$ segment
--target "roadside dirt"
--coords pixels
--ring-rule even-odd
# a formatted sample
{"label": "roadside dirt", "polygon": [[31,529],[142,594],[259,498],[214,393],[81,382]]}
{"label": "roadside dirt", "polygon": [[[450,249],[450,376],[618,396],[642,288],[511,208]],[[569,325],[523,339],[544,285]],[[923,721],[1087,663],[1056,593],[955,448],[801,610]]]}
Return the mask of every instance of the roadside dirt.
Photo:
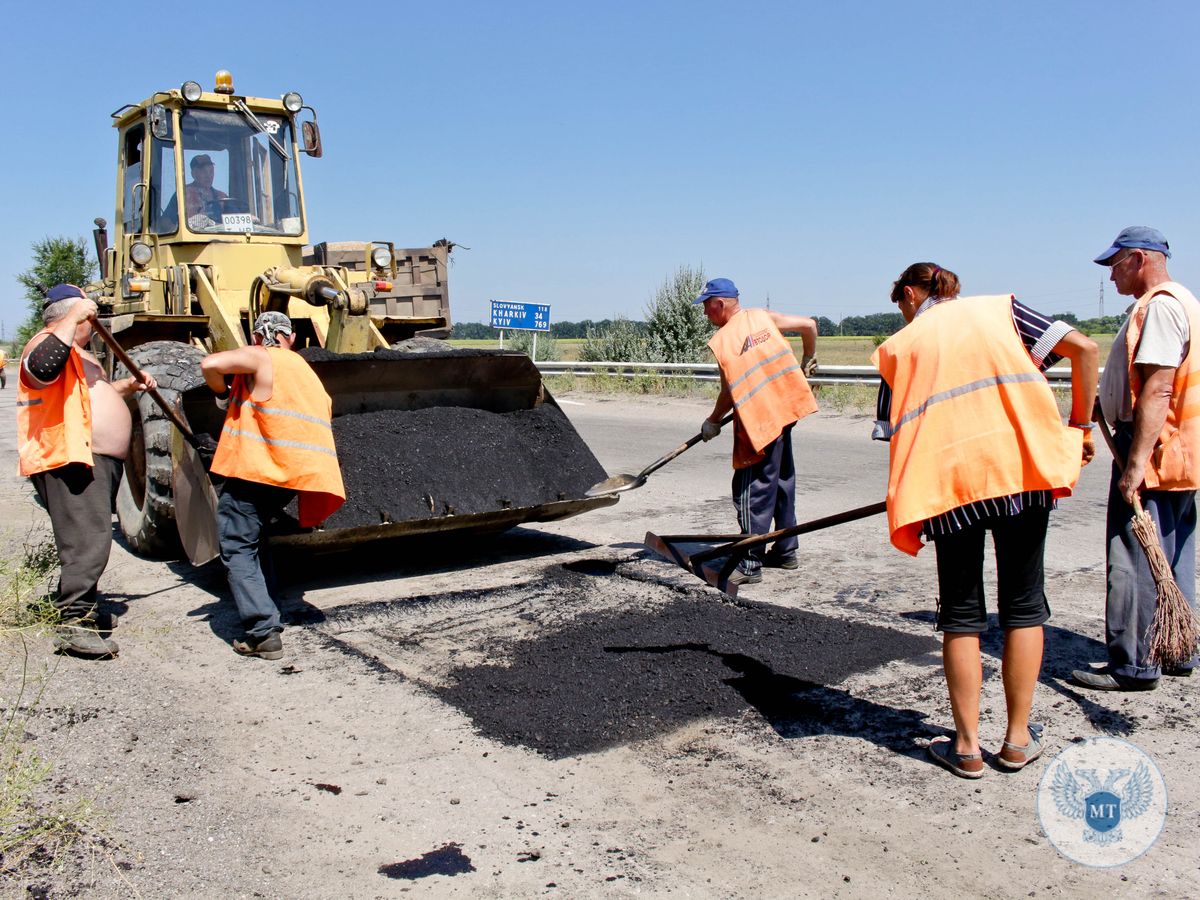
{"label": "roadside dirt", "polygon": [[[1125,737],[1155,757],[1171,791],[1167,827],[1147,855],[1119,869],[1088,869],[1059,856],[1040,830],[1034,800],[1046,761],[1014,776],[990,768],[980,782],[959,781],[926,761],[924,745],[952,727],[932,622],[935,572],[931,553],[912,561],[888,547],[881,518],[803,537],[798,572],[772,571],[733,602],[641,549],[642,534],[729,530],[728,435],[691,451],[612,508],[483,541],[397,545],[368,554],[284,559],[285,658],[279,664],[237,657],[228,644],[241,633],[219,568],[140,560],[117,545],[102,585],[119,620],[120,658],[96,664],[32,648],[31,666],[52,673],[40,705],[24,724],[28,739],[53,766],[48,794],[95,798],[101,832],[55,863],[28,868],[3,883],[5,896],[183,897],[614,896],[762,897],[1187,896],[1194,893],[1200,789],[1191,773],[1197,756],[1195,681],[1168,680],[1150,695],[1084,695],[1063,682],[1069,670],[1102,656],[1104,471],[1094,465],[1052,520],[1047,569],[1053,617],[1034,716],[1048,725],[1049,758],[1073,740],[1105,733]],[[862,419],[819,415],[797,428],[802,521],[881,499],[887,460]],[[573,397],[563,406],[608,473],[633,472],[695,432],[709,408],[702,403]],[[0,392],[0,507],[9,551],[45,521],[15,469],[12,391]],[[997,632],[985,639],[984,741],[996,750],[1004,727]],[[6,645],[4,697],[11,697],[21,657]]]}

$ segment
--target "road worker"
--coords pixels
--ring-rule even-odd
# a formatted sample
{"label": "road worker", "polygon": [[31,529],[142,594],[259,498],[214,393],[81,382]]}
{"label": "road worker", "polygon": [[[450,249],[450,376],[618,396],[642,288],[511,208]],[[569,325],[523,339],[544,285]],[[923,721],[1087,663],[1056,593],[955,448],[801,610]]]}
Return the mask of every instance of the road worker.
{"label": "road worker", "polygon": [[45,327],[29,341],[22,352],[17,391],[18,446],[21,474],[29,477],[50,518],[62,571],[53,603],[61,615],[54,642],[57,650],[88,658],[114,657],[118,652],[118,643],[101,633],[110,633],[114,623],[111,614],[97,610],[97,587],[111,553],[113,505],[131,440],[132,420],[125,398],[156,385],[149,375],[143,383],[131,377],[110,382],[96,357],[87,348],[97,307],[78,286],[60,283],[47,292],[42,314]]}
{"label": "road worker", "polygon": [[[705,316],[719,329],[709,342],[721,373],[721,390],[710,416],[702,423],[701,433],[706,442],[721,432],[721,419],[734,410],[733,501],[742,534],[763,534],[795,525],[795,470],[791,437],[793,424],[817,410],[817,403],[805,377],[815,371],[816,319],[786,314],[767,309],[741,308],[737,287],[727,277],[710,280],[694,302],[703,305]],[[776,541],[768,553],[754,547],[729,578],[736,585],[762,582],[762,566],[797,569],[797,538],[791,537]],[[803,341],[803,360],[798,362],[783,332],[798,333]]]}
{"label": "road worker", "polygon": [[264,312],[253,323],[253,346],[210,354],[201,364],[206,384],[228,405],[226,419],[211,465],[211,472],[224,478],[218,503],[218,529],[220,552],[246,636],[233,642],[235,652],[272,660],[282,658],[282,617],[268,585],[273,582],[267,540],[267,527],[298,494],[298,521],[301,527],[316,527],[344,503],[345,494],[331,427],[332,401],[308,363],[292,349],[296,339],[291,321],[281,312]]}
{"label": "road worker", "polygon": [[1134,494],[1152,518],[1175,581],[1190,605],[1195,606],[1196,491],[1200,486],[1200,470],[1193,461],[1200,455],[1200,389],[1195,382],[1200,366],[1200,354],[1191,339],[1200,330],[1200,305],[1190,290],[1171,280],[1165,263],[1171,252],[1165,236],[1154,228],[1135,226],[1124,229],[1095,262],[1110,269],[1110,277],[1119,294],[1137,297],[1113,342],[1100,387],[1100,403],[1107,421],[1113,423],[1116,448],[1125,459],[1123,472],[1115,463],[1111,476],[1107,518],[1106,662],[1100,670],[1074,670],[1072,681],[1093,690],[1127,691],[1155,689],[1161,675],[1188,677],[1196,666],[1194,657],[1164,667],[1149,659],[1149,629],[1157,607],[1157,589],[1147,558],[1132,530]]}
{"label": "road worker", "polygon": [[[959,298],[959,278],[952,272],[928,261],[909,266],[894,283],[891,298],[908,324],[876,349],[872,359],[882,376],[874,438],[890,441],[890,469],[887,500],[890,537],[895,547],[915,556],[927,539],[936,547],[939,599],[936,627],[944,633],[943,661],[955,726],[954,737],[929,744],[931,758],[962,778],[978,778],[985,772],[977,727],[982,676],[979,634],[987,629],[983,576],[985,531],[993,532],[999,591],[999,623],[1005,634],[1002,673],[1007,709],[1007,731],[996,761],[1001,768],[1017,771],[1042,754],[1043,728],[1028,721],[1043,654],[1043,625],[1050,616],[1044,589],[1044,547],[1049,513],[1057,498],[1070,495],[1082,467],[1094,454],[1090,420],[1096,387],[1098,352],[1095,343],[1064,322],[1047,319],[1007,295]],[[1065,355],[1072,363],[1072,407],[1068,428],[1063,422],[1043,371]]]}

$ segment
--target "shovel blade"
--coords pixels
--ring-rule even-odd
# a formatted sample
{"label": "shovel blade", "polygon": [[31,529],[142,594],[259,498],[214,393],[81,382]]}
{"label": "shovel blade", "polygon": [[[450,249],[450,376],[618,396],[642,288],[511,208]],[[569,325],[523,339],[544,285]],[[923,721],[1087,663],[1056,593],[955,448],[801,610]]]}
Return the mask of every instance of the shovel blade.
{"label": "shovel blade", "polygon": [[637,488],[643,485],[647,479],[643,476],[637,476],[630,474],[624,474],[611,477],[595,485],[584,494],[585,498],[594,498],[613,494]]}
{"label": "shovel blade", "polygon": [[193,565],[202,565],[214,559],[219,553],[216,510],[217,498],[207,472],[196,451],[176,428],[172,430],[173,491],[177,529],[186,555]]}

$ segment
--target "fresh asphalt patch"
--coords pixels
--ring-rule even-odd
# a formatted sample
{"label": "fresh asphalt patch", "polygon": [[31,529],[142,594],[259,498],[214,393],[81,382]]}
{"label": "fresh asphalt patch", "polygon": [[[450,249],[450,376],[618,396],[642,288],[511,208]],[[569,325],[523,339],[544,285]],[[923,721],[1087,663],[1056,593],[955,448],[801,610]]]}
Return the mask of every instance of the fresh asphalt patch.
{"label": "fresh asphalt patch", "polygon": [[354,606],[333,611],[315,629],[341,651],[361,658],[377,671],[397,674],[419,684],[467,716],[481,735],[506,744],[525,746],[553,759],[580,755],[655,737],[701,719],[740,716],[754,709],[783,738],[825,733],[859,735],[902,753],[910,748],[912,733],[928,730],[922,713],[872,703],[835,686],[848,677],[896,660],[925,657],[940,646],[934,637],[763,603],[731,603],[707,587],[686,588],[621,577],[621,567],[610,560],[581,560],[547,569],[539,579],[493,590],[474,590]]}

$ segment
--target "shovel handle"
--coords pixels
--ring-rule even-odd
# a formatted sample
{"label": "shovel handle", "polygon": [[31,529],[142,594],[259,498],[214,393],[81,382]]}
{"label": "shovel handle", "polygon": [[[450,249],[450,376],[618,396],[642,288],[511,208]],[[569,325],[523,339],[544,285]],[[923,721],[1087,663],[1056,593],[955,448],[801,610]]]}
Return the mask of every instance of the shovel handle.
{"label": "shovel handle", "polygon": [[[98,318],[93,318],[92,323],[95,331],[112,351],[117,358],[139,382],[145,384],[145,375],[132,360],[124,349],[115,339],[106,326],[102,324]],[[148,388],[147,392],[164,413],[180,431],[192,447],[196,447],[196,438],[190,429],[176,410],[166,400],[156,388]]]}
{"label": "shovel handle", "polygon": [[[636,478],[643,479],[677,457],[703,439],[702,433],[698,433],[669,453],[647,466]],[[734,414],[731,412],[722,419],[720,424],[723,427],[732,421]]]}

